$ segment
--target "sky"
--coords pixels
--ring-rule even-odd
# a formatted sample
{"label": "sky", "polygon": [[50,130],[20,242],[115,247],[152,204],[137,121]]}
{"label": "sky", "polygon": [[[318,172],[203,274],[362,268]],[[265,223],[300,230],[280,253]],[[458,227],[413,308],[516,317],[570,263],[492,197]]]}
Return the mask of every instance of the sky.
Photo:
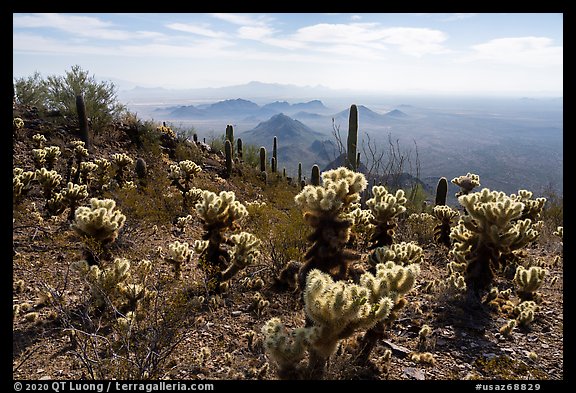
{"label": "sky", "polygon": [[134,87],[195,88],[237,85],[255,81],[395,94],[484,94],[561,96],[563,92],[563,13],[411,13],[348,13],[268,13],[264,14],[188,13],[29,14],[13,13],[13,78],[29,77],[38,71],[42,76],[61,75],[76,64],[100,79],[111,80],[120,89]]}

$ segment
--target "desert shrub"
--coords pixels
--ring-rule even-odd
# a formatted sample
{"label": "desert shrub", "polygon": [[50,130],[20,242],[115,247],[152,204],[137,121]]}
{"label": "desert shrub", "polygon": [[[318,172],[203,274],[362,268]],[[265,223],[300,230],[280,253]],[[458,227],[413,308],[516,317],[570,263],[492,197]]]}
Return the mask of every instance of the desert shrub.
{"label": "desert shrub", "polygon": [[125,106],[118,101],[116,87],[112,82],[98,82],[94,76],[90,76],[88,72],[84,70],[78,65],[73,65],[70,71],[66,71],[64,76],[49,75],[45,82],[47,92],[46,101],[46,105],[49,109],[58,110],[62,115],[69,116],[76,118],[78,115],[76,107],[76,96],[83,95],[86,108],[86,113],[90,120],[94,130],[99,131],[110,124],[122,114],[125,110]]}
{"label": "desert shrub", "polygon": [[14,83],[16,102],[23,105],[35,106],[41,109],[44,108],[48,93],[46,84],[39,72],[35,72],[32,76],[19,78],[15,79]]}

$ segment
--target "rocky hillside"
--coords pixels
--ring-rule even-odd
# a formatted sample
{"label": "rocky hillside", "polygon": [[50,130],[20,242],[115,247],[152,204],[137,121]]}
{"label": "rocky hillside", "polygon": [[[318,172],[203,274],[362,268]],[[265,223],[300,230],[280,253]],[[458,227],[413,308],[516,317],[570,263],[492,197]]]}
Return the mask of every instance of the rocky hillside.
{"label": "rocky hillside", "polygon": [[[78,121],[57,116],[49,117],[29,107],[15,107],[13,137],[13,337],[12,378],[20,380],[132,379],[211,380],[270,380],[282,377],[309,378],[305,365],[310,355],[286,361],[293,368],[289,374],[270,351],[270,338],[261,329],[277,317],[289,330],[306,327],[306,314],[295,276],[314,240],[310,217],[304,220],[302,207],[293,198],[301,192],[296,182],[273,173],[264,174],[235,158],[231,174],[227,171],[224,154],[205,145],[178,139],[169,128],[129,118],[89,137],[88,144],[79,143]],[[531,320],[520,318],[521,324],[506,330],[522,300],[509,272],[497,272],[492,289],[475,302],[446,284],[451,276],[449,247],[434,241],[432,212],[406,202],[408,210],[397,217],[393,243],[410,242],[421,250],[419,273],[410,291],[405,294],[365,362],[357,361],[366,329],[353,330],[339,339],[321,375],[326,380],[528,380],[539,382],[564,380],[563,307],[563,255],[561,239],[552,233],[561,225],[547,209],[539,237],[516,254],[519,265],[547,270],[533,294],[536,307]],[[369,271],[372,240],[358,223],[345,247],[356,256],[350,264],[350,279]],[[115,201],[90,210],[91,199]],[[224,205],[230,208],[211,217],[210,211]],[[353,304],[365,305],[366,298]]]}

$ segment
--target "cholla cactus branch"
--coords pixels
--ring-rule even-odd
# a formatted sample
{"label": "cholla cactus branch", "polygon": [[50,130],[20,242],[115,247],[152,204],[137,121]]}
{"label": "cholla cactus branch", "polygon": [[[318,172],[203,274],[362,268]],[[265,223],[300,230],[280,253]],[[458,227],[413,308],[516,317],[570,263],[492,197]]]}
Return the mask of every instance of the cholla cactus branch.
{"label": "cholla cactus branch", "polygon": [[174,268],[175,277],[179,278],[181,275],[182,266],[190,261],[194,251],[190,248],[188,243],[184,242],[175,241],[169,245],[167,255],[163,258],[171,264]]}
{"label": "cholla cactus branch", "polygon": [[375,268],[377,264],[382,263],[393,262],[399,265],[404,266],[416,263],[421,263],[423,260],[423,249],[415,243],[402,242],[398,244],[393,244],[388,247],[382,247],[374,249],[373,252],[369,255],[368,262]]}
{"label": "cholla cactus branch", "polygon": [[21,198],[27,194],[32,188],[33,183],[36,179],[36,172],[30,171],[25,171],[20,168],[13,168],[13,203],[15,204],[19,202]]}
{"label": "cholla cactus branch", "polygon": [[59,186],[62,179],[62,176],[58,174],[55,170],[48,170],[45,168],[40,168],[42,169],[36,170],[35,175],[42,188],[45,199],[51,199],[57,187]]}
{"label": "cholla cactus branch", "polygon": [[229,280],[232,277],[238,272],[248,266],[253,264],[260,256],[260,251],[257,249],[261,246],[261,242],[258,238],[251,234],[246,232],[242,232],[231,236],[230,239],[234,246],[231,252],[231,263],[229,267],[222,272],[221,279],[222,282]]}
{"label": "cholla cactus branch", "polygon": [[126,182],[127,170],[129,167],[133,166],[134,162],[132,158],[127,155],[123,153],[112,154],[111,160],[112,164],[116,167],[116,172],[114,178],[120,187],[123,187]]}

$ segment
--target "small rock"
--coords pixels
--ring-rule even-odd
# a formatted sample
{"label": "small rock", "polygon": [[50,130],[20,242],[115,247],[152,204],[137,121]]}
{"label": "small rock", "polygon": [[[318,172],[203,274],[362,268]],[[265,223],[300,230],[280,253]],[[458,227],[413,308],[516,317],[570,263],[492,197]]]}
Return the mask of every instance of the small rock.
{"label": "small rock", "polygon": [[232,316],[236,317],[241,315],[243,313],[240,311],[232,311],[231,314]]}
{"label": "small rock", "polygon": [[481,355],[489,360],[493,359],[493,358],[497,357],[497,355],[493,353],[485,353]]}
{"label": "small rock", "polygon": [[46,375],[41,377],[40,376],[39,380],[49,380],[53,379],[49,376]]}
{"label": "small rock", "polygon": [[546,349],[550,348],[549,347],[549,345],[544,343],[542,343],[541,346],[541,348]]}
{"label": "small rock", "polygon": [[424,370],[411,367],[408,367],[403,369],[403,373],[404,375],[417,380],[425,380],[425,375]]}
{"label": "small rock", "polygon": [[37,369],[36,373],[39,374],[43,373],[45,370],[43,369]]}

